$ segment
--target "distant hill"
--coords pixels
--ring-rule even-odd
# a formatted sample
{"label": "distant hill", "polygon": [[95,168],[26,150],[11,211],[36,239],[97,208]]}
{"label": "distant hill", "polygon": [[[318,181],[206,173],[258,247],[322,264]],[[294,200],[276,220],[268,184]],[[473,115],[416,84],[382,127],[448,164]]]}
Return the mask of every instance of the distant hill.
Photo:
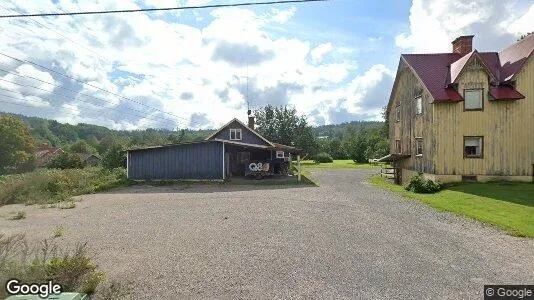
{"label": "distant hill", "polygon": [[[15,114],[0,112],[0,115],[10,115],[19,118],[30,127],[33,135],[37,140],[39,144],[49,144],[53,146],[63,147],[67,147],[80,140],[83,140],[96,149],[104,149],[107,147],[99,147],[102,141],[108,144],[110,140],[117,141],[128,147],[137,146],[151,146],[174,143],[195,141],[202,140],[216,130],[193,130],[173,131],[161,129],[129,130],[114,130],[106,127],[95,125],[82,123],[75,125],[62,123],[52,120]],[[362,129],[371,130],[383,127],[384,122],[368,121],[355,121],[351,122],[333,125],[325,125],[312,128],[315,136],[321,139],[343,139],[346,134],[356,133]]]}
{"label": "distant hill", "polygon": [[75,125],[60,123],[54,120],[50,120],[36,117],[30,117],[22,115],[0,112],[0,115],[9,115],[19,118],[31,128],[32,135],[36,138],[39,144],[47,143],[53,146],[65,147],[79,140],[83,140],[97,149],[100,142],[104,140],[117,140],[127,146],[150,146],[181,142],[196,141],[205,138],[215,130],[193,130],[175,131],[155,129],[137,130],[114,130],[106,127],[95,125],[82,123]]}
{"label": "distant hill", "polygon": [[321,138],[326,138],[333,139],[331,138],[343,139],[343,137],[347,132],[356,133],[362,129],[365,129],[369,131],[376,129],[382,129],[384,126],[384,122],[374,121],[353,121],[340,124],[327,125],[319,126],[314,128],[314,133],[316,137]]}

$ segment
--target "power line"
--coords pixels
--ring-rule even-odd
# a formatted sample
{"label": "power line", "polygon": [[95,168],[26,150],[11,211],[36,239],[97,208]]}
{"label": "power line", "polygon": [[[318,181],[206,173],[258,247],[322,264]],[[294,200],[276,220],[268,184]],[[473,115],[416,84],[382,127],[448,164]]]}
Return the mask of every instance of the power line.
{"label": "power line", "polygon": [[[0,52],[0,55],[7,57],[16,61],[24,63],[28,63],[38,67],[75,81],[79,83],[99,90],[112,95],[121,99],[127,100],[140,105],[147,108],[164,113],[171,116],[187,121],[189,120],[180,116],[165,111],[157,108],[152,107],[143,103],[129,98],[107,90],[80,80],[73,77],[54,70],[34,62],[13,57],[4,53]],[[189,122],[193,124],[197,122],[191,121]]]}
{"label": "power line", "polygon": [[[29,102],[33,102],[41,104],[43,102],[30,99],[15,97],[3,94],[0,94],[0,98],[5,97],[20,101]],[[40,107],[36,106],[26,105],[19,103],[3,101],[0,101],[0,102],[7,103],[15,105],[27,107],[35,109]],[[81,117],[79,115],[71,113],[63,113],[63,114],[72,116],[77,118]],[[149,119],[148,122],[153,124],[150,126],[154,126],[154,122],[153,119]],[[0,88],[0,90],[1,90],[12,92],[16,92],[11,90]],[[108,116],[112,116],[108,112],[104,112],[103,114]],[[74,110],[71,108],[67,109],[72,112]],[[43,100],[47,100],[51,103],[50,99],[45,99]]]}
{"label": "power line", "polygon": [[[95,55],[99,57],[108,63],[110,63],[110,61],[104,57],[99,54],[99,53],[80,43],[57,31],[47,26],[40,22],[39,22],[32,18],[30,18],[30,20],[44,28],[45,28],[66,39],[75,44],[80,46],[89,51]],[[3,9],[9,12],[11,10],[15,10],[13,9],[9,9],[6,7],[2,5],[0,5]],[[24,27],[23,27],[21,28],[28,29]]]}
{"label": "power line", "polygon": [[252,6],[267,5],[282,4],[295,3],[320,2],[330,1],[328,0],[285,0],[281,1],[253,2],[238,3],[232,4],[216,4],[212,5],[190,6],[177,7],[155,8],[132,9],[120,10],[93,11],[77,12],[65,12],[28,14],[10,15],[1,15],[0,18],[11,18],[34,17],[56,16],[75,15],[87,15],[102,14],[123,13],[145,12],[164,11],[183,10],[194,9],[219,8],[230,7]]}
{"label": "power line", "polygon": [[[94,99],[114,105],[114,103],[110,101],[77,91],[60,86],[57,86],[51,83],[30,76],[26,76],[22,75],[12,72],[0,68],[0,71],[4,72],[18,76],[22,78],[28,78],[36,80],[43,83],[48,84],[55,88],[59,88],[68,91],[75,93],[73,94],[82,95]],[[65,95],[54,90],[49,90],[38,87],[31,85],[14,82],[6,79],[0,78],[0,81],[5,81],[17,85],[31,88],[55,94],[67,99],[72,99],[75,97]],[[177,124],[185,126],[185,124],[176,120],[168,118],[158,118],[157,121],[164,121],[169,123],[171,122],[175,125]],[[146,112],[129,107],[124,107],[126,109],[144,114]],[[144,115],[133,114],[133,115],[144,118],[150,119],[151,117]],[[78,100],[94,105],[94,103],[86,101],[78,98]],[[113,107],[109,109],[111,109],[125,113],[117,108]]]}
{"label": "power line", "polygon": [[[68,100],[71,100],[73,97],[52,91],[44,89],[30,85],[26,85],[17,83],[4,79],[0,79],[0,80],[24,87],[27,87],[43,91],[52,93]],[[131,113],[131,115],[161,123],[162,124],[172,124],[173,126],[180,123],[173,120],[160,119],[156,119],[148,116]],[[77,99],[80,101],[91,105],[98,106],[92,102],[81,99]],[[1,87],[0,86],[0,90],[6,91],[14,93],[17,93],[17,91],[12,90]],[[112,107],[107,109],[111,109],[120,112],[124,114],[124,112],[119,109]],[[38,97],[40,96],[34,95],[30,95],[33,96]],[[53,102],[49,99],[45,99],[51,102]],[[99,107],[102,108],[104,107]]]}

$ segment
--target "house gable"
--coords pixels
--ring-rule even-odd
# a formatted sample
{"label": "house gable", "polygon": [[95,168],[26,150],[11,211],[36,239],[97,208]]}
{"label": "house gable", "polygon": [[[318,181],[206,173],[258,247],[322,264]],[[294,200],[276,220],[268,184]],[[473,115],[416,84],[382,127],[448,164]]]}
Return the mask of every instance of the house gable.
{"label": "house gable", "polygon": [[450,75],[451,83],[457,83],[459,79],[465,71],[474,71],[483,70],[488,75],[490,82],[496,83],[500,82],[498,80],[489,67],[481,57],[479,53],[475,49],[474,51],[466,55],[455,62],[451,64],[450,71]]}
{"label": "house gable", "polygon": [[230,135],[231,129],[241,129],[241,139],[235,141],[239,142],[254,145],[268,146],[273,147],[274,145],[267,140],[256,132],[250,129],[237,119],[233,119],[216,132],[207,138],[205,140],[231,140]]}

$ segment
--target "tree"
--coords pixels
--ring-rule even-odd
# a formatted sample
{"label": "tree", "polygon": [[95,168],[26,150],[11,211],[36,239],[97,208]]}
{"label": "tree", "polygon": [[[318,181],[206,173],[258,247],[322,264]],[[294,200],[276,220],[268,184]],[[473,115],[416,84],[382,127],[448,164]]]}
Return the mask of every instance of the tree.
{"label": "tree", "polygon": [[60,169],[73,169],[75,168],[78,169],[86,167],[83,161],[79,154],[73,154],[65,152],[58,155],[51,159],[46,165],[47,168]]}
{"label": "tree", "polygon": [[270,141],[300,148],[311,154],[317,153],[318,148],[318,144],[315,138],[312,127],[308,125],[306,120],[303,116],[298,116],[295,108],[286,106],[280,107],[274,107],[269,105],[255,112],[257,131]]}
{"label": "tree", "polygon": [[387,111],[387,105],[386,105],[382,107],[382,118],[384,119],[384,123],[382,127],[382,131],[381,133],[384,138],[389,139],[389,117]]}
{"label": "tree", "polygon": [[368,147],[367,140],[367,130],[363,127],[359,132],[352,135],[345,143],[345,148],[350,159],[354,161],[359,163],[363,163],[367,162],[366,151]]}
{"label": "tree", "polygon": [[105,153],[102,160],[102,166],[107,169],[120,168],[118,167],[124,168],[126,165],[126,157],[122,147],[120,146],[114,146]]}
{"label": "tree", "polygon": [[32,136],[30,130],[20,119],[9,116],[0,116],[0,174],[3,174],[14,171],[27,171],[35,168],[36,151],[35,140]]}
{"label": "tree", "polygon": [[86,154],[94,154],[97,152],[95,148],[94,148],[85,141],[83,140],[79,140],[77,141],[71,145],[70,149],[73,153]]}

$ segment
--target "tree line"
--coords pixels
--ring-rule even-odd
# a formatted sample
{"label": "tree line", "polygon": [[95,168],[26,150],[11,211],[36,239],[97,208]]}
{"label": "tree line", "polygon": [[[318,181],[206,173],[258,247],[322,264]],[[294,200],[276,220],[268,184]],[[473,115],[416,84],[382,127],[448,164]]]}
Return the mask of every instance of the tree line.
{"label": "tree line", "polygon": [[271,141],[303,149],[308,153],[311,159],[320,154],[326,154],[335,159],[351,159],[359,163],[364,163],[370,159],[383,157],[389,153],[388,130],[388,122],[373,122],[359,121],[335,125],[328,125],[316,127],[310,126],[304,116],[299,116],[295,108],[286,106],[276,107],[269,105],[255,112],[257,131]]}
{"label": "tree line", "polygon": [[[51,168],[76,168],[84,166],[80,159],[80,154],[86,155],[93,154],[101,158],[105,166],[114,167],[123,166],[125,162],[123,150],[133,148],[198,141],[203,139],[216,130],[194,130],[186,129],[175,131],[160,129],[132,130],[114,130],[101,126],[81,123],[76,125],[64,124],[52,120],[5,113],[0,113],[0,174],[22,172],[35,169],[35,154],[37,146],[48,145],[61,148],[67,153],[48,163]],[[257,131],[273,142],[293,146],[305,150],[311,158],[321,153],[326,154],[334,159],[351,159],[357,162],[365,162],[370,158],[378,158],[389,153],[387,134],[387,123],[371,121],[358,121],[347,123],[314,127],[309,125],[305,117],[298,114],[295,108],[287,106],[277,107],[269,105],[255,112]]]}

